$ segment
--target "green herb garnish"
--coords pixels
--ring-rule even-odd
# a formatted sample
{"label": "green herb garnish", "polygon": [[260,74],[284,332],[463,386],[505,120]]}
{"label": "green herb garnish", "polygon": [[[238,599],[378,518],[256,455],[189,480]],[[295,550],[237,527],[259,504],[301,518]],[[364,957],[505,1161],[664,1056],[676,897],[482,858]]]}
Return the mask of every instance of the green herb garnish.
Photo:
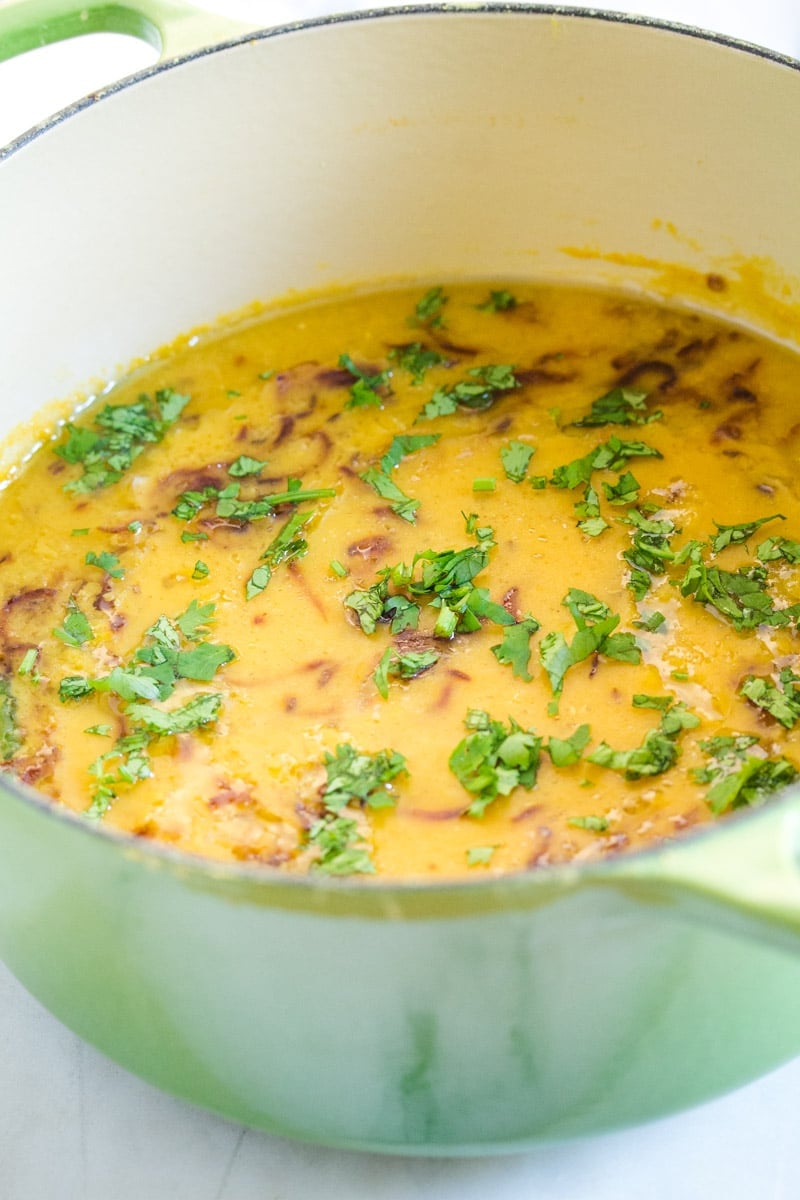
{"label": "green herb garnish", "polygon": [[69,647],[79,647],[92,640],[94,636],[90,623],[73,598],[69,598],[67,609],[67,614],[61,626],[53,629],[53,635]]}
{"label": "green herb garnish", "polygon": [[617,387],[593,401],[590,412],[580,420],[572,423],[574,427],[594,427],[612,424],[620,425],[647,424],[659,419],[663,416],[661,410],[648,414],[646,408],[647,393],[625,388]]}
{"label": "green herb garnish", "polygon": [[500,449],[500,456],[505,473],[508,479],[516,483],[520,483],[525,479],[530,461],[535,452],[535,447],[530,446],[518,440],[513,440]]}
{"label": "green herb garnish", "polygon": [[479,311],[485,311],[494,313],[512,311],[517,307],[518,303],[517,299],[507,290],[503,289],[501,290],[490,290],[489,295],[486,301],[476,306]]}
{"label": "green herb garnish", "polygon": [[89,492],[116,483],[148,445],[160,442],[176,422],[190,398],[168,388],[157,391],[154,400],[143,394],[136,402],[126,405],[106,405],[94,418],[94,428],[66,423],[67,439],[53,450],[68,463],[83,466],[82,475],[64,485],[64,490],[76,494]]}
{"label": "green herb garnish", "polygon": [[473,797],[466,814],[475,817],[483,816],[487,807],[499,796],[508,796],[518,785],[530,790],[535,784],[539,765],[542,739],[531,730],[524,730],[511,718],[507,727],[481,710],[469,710],[464,723],[470,732],[454,749],[449,760],[450,769],[462,785]]}
{"label": "green herb garnish", "polygon": [[265,590],[271,579],[274,571],[280,564],[302,557],[307,553],[308,544],[302,532],[315,516],[315,510],[304,512],[295,511],[260,557],[260,562],[247,581],[245,587],[245,597],[248,601]]}
{"label": "green herb garnish", "polygon": [[430,419],[455,413],[459,407],[472,411],[480,411],[490,407],[499,393],[515,389],[520,386],[514,374],[514,367],[503,364],[489,364],[469,369],[465,378],[450,386],[437,388],[428,402],[421,411],[417,419]]}
{"label": "green herb garnish", "polygon": [[343,354],[339,356],[338,365],[346,370],[353,376],[355,381],[351,387],[349,397],[344,408],[351,408],[369,406],[381,406],[382,396],[391,378],[391,369],[385,369],[371,375],[359,368],[348,354]]}
{"label": "green herb garnish", "polygon": [[389,646],[384,653],[373,675],[376,686],[384,699],[388,699],[390,677],[405,679],[412,679],[427,671],[437,663],[441,654],[434,650],[415,652],[399,653]]}

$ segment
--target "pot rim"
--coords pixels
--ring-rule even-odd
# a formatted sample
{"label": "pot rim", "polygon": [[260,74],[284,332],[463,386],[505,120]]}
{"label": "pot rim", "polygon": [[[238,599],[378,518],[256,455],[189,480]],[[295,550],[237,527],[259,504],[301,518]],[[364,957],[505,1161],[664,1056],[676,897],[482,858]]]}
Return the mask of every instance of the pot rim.
{"label": "pot rim", "polygon": [[[249,899],[253,891],[280,893],[282,907],[305,909],[316,896],[322,907],[326,898],[341,897],[348,913],[365,915],[369,910],[391,915],[392,901],[427,897],[459,900],[471,896],[473,911],[522,906],[532,896],[559,894],[578,885],[659,878],[662,864],[664,880],[674,877],[676,855],[683,862],[711,839],[717,844],[737,836],[742,827],[763,828],[769,822],[782,821],[789,810],[800,809],[800,783],[788,786],[780,797],[759,808],[741,810],[667,841],[589,861],[561,863],[496,875],[488,871],[475,876],[443,879],[390,879],[293,874],[268,865],[229,862],[209,858],[86,820],[84,815],[58,803],[6,772],[0,772],[0,804],[6,796],[44,817],[100,841],[129,858],[169,869],[190,881],[221,886],[223,891],[245,889]],[[723,34],[660,18],[569,6],[507,3],[438,3],[434,4],[400,4],[384,8],[331,14],[246,32],[151,65],[95,91],[65,107],[0,148],[1,163],[71,117],[151,77],[253,41],[262,41],[317,28],[409,16],[438,18],[482,16],[600,20],[613,24],[636,26],[705,41],[800,71],[800,61],[780,52]]]}

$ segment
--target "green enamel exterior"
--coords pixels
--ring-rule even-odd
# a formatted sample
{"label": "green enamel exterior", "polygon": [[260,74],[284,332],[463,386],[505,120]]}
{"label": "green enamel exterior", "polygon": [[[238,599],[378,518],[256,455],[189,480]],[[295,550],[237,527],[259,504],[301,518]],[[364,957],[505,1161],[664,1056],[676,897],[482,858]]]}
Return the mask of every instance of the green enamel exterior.
{"label": "green enamel exterior", "polygon": [[[741,855],[781,843],[791,806],[742,822],[664,854],[634,856],[607,869],[545,872],[492,884],[428,888],[320,884],[190,862],[85,828],[81,821],[16,796],[6,786],[1,795],[0,954],[17,976],[55,1015],[118,1062],[173,1093],[237,1120],[285,1135],[343,1146],[414,1153],[495,1152],[630,1124],[696,1103],[748,1080],[800,1052],[797,1000],[800,989],[798,909],[718,894],[691,881],[701,862],[703,877],[734,880]],[[753,896],[762,864],[745,882]]]}

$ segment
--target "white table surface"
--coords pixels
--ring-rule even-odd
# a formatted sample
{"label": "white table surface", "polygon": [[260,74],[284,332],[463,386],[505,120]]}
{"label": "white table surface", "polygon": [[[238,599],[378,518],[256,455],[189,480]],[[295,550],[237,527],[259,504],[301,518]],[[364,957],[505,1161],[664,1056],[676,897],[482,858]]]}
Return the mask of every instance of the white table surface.
{"label": "white table surface", "polygon": [[[115,1066],[62,1027],[0,965],[0,1200],[535,1200],[796,1200],[800,1195],[800,1059],[736,1093],[690,1112],[635,1129],[510,1157],[459,1161],[375,1157],[299,1145],[220,1120],[164,1095]],[[130,39],[99,35],[0,65],[0,144],[92,89],[150,63],[155,54]],[[631,0],[638,12],[708,27],[800,57],[800,5],[797,0]],[[202,0],[203,7],[266,23],[321,14],[337,6],[324,0],[297,0],[292,4],[263,0]],[[351,0],[350,8],[376,6]],[[626,5],[609,3],[605,7],[623,11]]]}

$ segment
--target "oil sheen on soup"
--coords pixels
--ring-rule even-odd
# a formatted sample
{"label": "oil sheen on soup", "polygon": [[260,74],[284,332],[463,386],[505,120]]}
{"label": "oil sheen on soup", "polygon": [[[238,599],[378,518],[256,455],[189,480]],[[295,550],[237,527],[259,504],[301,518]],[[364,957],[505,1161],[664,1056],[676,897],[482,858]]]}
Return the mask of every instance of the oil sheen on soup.
{"label": "oil sheen on soup", "polygon": [[159,354],[86,408],[13,473],[0,495],[1,753],[5,770],[91,821],[200,855],[293,872],[371,878],[450,878],[526,870],[632,850],[773,799],[798,773],[800,508],[797,492],[800,366],[791,351],[707,316],[608,291],[479,283],[331,294],[183,341]]}

